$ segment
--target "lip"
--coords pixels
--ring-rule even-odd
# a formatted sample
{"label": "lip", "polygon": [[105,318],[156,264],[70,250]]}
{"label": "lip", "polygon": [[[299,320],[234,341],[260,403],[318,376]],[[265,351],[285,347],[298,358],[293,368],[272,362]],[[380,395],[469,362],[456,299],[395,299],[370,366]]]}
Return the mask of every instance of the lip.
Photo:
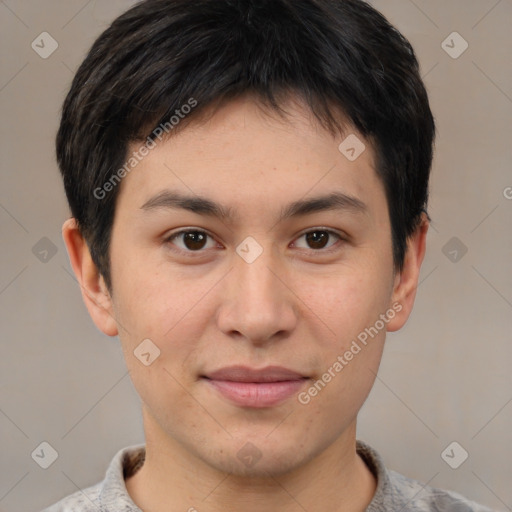
{"label": "lip", "polygon": [[205,377],[213,380],[239,382],[252,383],[262,383],[286,381],[299,380],[305,377],[299,373],[281,366],[269,366],[259,369],[255,369],[245,366],[230,366],[206,374]]}
{"label": "lip", "polygon": [[289,369],[278,366],[270,366],[260,369],[254,369],[243,366],[231,366],[203,375],[202,379],[225,398],[240,406],[258,408],[275,406],[299,392],[309,378]]}

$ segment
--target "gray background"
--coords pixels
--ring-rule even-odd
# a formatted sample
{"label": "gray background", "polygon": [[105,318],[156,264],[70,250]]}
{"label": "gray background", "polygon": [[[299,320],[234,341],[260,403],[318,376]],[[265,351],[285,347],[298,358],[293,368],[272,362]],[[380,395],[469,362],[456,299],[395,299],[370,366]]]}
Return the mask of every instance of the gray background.
{"label": "gray background", "polygon": [[[379,450],[390,468],[437,487],[450,488],[501,511],[512,510],[512,381],[510,367],[512,359],[512,193],[511,150],[512,76],[510,63],[512,0],[375,0],[372,4],[384,13],[410,40],[417,51],[439,130],[432,180],[430,212],[433,219],[415,310],[403,330],[389,335],[379,376],[360,416],[358,436]],[[0,459],[0,510],[12,512],[38,510],[68,494],[101,480],[112,456],[123,446],[144,442],[139,400],[129,380],[117,339],[102,335],[90,320],[70,268],[61,235],[61,225],[69,214],[53,153],[60,108],[74,73],[90,45],[110,21],[134,2],[98,0],[38,1],[7,0],[0,2],[1,55],[0,103],[2,112],[0,214],[2,244],[0,283],[1,350],[0,365],[0,435],[3,443]],[[470,454],[458,469],[451,469],[440,454],[454,440]],[[44,471],[30,455],[45,440],[59,452],[56,461]],[[444,40],[455,30],[470,44],[463,54],[454,59],[441,47]],[[44,30],[58,42],[58,49],[44,60],[30,46]],[[460,41],[445,43],[459,50]],[[462,453],[456,448],[452,460]]]}

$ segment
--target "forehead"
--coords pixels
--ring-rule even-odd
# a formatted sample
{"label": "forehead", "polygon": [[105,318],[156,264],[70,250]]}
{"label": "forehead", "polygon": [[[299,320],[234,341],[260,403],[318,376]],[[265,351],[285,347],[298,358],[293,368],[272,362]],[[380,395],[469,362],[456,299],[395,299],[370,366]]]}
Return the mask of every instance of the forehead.
{"label": "forehead", "polygon": [[[307,196],[319,196],[335,191],[364,203],[370,202],[372,194],[382,195],[383,189],[376,173],[373,147],[351,125],[345,124],[345,133],[334,135],[322,127],[309,109],[296,100],[284,105],[287,114],[284,119],[262,107],[253,98],[245,97],[226,104],[212,113],[194,120],[165,140],[156,140],[156,145],[124,179],[118,203],[140,208],[169,189],[191,196],[195,195],[210,199],[220,206],[225,206],[234,217],[246,207],[271,208],[276,205],[283,214],[283,205]],[[142,143],[132,143],[128,156],[139,149]]]}

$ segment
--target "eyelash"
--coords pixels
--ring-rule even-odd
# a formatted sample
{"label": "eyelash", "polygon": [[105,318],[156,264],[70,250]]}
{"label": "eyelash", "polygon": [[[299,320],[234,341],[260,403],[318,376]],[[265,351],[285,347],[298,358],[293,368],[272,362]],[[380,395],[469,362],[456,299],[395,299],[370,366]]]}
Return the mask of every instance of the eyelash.
{"label": "eyelash", "polygon": [[[208,232],[201,229],[185,229],[177,232],[173,233],[164,239],[164,243],[169,244],[172,251],[181,254],[186,254],[187,256],[196,257],[202,256],[206,250],[202,249],[195,251],[176,248],[172,246],[171,242],[173,240],[181,235],[188,233],[198,233],[214,239],[214,237]],[[328,233],[329,235],[333,235],[338,238],[340,242],[344,242],[347,240],[341,234],[327,228],[318,227],[304,232],[297,237],[300,238],[308,234],[316,232]],[[330,254],[339,250],[339,242],[327,249],[309,249],[311,250],[302,249],[302,251],[306,251],[310,253],[321,255]]]}

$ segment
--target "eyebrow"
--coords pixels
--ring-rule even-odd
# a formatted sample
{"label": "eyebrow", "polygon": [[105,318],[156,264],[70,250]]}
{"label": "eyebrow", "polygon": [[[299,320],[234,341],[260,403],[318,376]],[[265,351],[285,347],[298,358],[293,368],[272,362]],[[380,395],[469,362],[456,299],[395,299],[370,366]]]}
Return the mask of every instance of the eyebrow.
{"label": "eyebrow", "polygon": [[[140,207],[142,211],[151,211],[159,209],[184,209],[200,215],[205,215],[232,222],[236,217],[236,212],[231,208],[226,207],[210,199],[196,195],[192,196],[186,195],[176,191],[164,190],[151,198]],[[287,219],[324,211],[346,211],[358,214],[368,214],[368,209],[366,204],[356,197],[340,192],[333,192],[329,194],[295,201],[290,203],[282,208],[277,223]]]}

